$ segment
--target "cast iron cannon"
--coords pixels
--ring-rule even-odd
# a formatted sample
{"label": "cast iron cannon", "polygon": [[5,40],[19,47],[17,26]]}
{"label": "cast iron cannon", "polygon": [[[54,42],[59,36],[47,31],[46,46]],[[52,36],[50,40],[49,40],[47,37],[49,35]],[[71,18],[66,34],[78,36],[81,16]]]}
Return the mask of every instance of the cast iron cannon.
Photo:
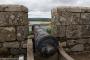
{"label": "cast iron cannon", "polygon": [[46,32],[45,28],[44,30],[40,25],[34,25],[33,24],[32,29],[34,35],[33,44],[34,48],[34,52],[38,52],[38,54],[44,57],[49,57],[53,55],[58,51],[58,47],[59,45],[57,39]]}

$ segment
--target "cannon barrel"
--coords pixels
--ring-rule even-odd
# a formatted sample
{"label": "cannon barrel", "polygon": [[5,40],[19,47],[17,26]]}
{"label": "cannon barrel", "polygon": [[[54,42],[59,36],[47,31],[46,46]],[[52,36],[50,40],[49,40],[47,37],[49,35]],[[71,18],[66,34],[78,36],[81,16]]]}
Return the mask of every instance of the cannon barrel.
{"label": "cannon barrel", "polygon": [[35,51],[37,51],[41,56],[45,57],[49,57],[55,54],[58,50],[59,49],[57,49],[59,44],[58,43],[57,39],[46,32],[45,28],[44,30],[40,25],[33,25],[32,28],[34,36],[34,45],[35,49],[34,47]]}

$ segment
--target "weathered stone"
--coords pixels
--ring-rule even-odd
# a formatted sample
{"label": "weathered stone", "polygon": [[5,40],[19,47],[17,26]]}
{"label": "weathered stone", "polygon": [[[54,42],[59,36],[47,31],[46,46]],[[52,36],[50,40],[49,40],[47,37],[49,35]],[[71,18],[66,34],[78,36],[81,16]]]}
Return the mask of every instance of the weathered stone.
{"label": "weathered stone", "polygon": [[28,34],[29,32],[28,33],[28,29],[29,31],[28,26],[18,26],[17,29],[17,40],[24,40],[28,38]]}
{"label": "weathered stone", "polygon": [[7,26],[8,25],[8,21],[7,21],[9,16],[8,15],[6,11],[6,13],[4,12],[0,12],[0,26]]}
{"label": "weathered stone", "polygon": [[8,58],[0,58],[0,60],[19,60],[19,58],[15,57],[17,58],[13,58],[12,57]]}
{"label": "weathered stone", "polygon": [[74,7],[70,6],[66,7],[68,6],[60,6],[62,7],[54,8],[52,11],[56,12],[55,11],[59,12],[60,11],[67,11],[77,13],[82,13],[80,12],[86,13],[90,12],[90,7],[76,7],[72,6]]}
{"label": "weathered stone", "polygon": [[8,52],[10,52],[8,48],[6,48],[2,47],[1,49],[0,47],[0,58],[1,56],[4,57],[9,56],[10,53]]}
{"label": "weathered stone", "polygon": [[19,43],[17,42],[4,42],[3,45],[3,47],[10,48],[19,48]]}
{"label": "weathered stone", "polygon": [[82,24],[90,24],[90,21],[89,23],[90,19],[90,13],[81,13],[81,20]]}
{"label": "weathered stone", "polygon": [[76,7],[72,6],[74,7],[70,6],[66,7],[68,6],[62,6],[55,9],[57,9],[57,12],[62,11],[73,12],[77,12],[75,13],[80,12],[82,11],[80,10],[85,8],[80,7]]}
{"label": "weathered stone", "polygon": [[10,51],[11,54],[14,55],[19,55],[20,53],[20,49],[16,48],[11,48]]}
{"label": "weathered stone", "polygon": [[4,47],[3,46],[3,43],[0,43],[0,48]]}
{"label": "weathered stone", "polygon": [[25,7],[21,5],[0,5],[0,12],[5,11],[10,11],[8,12],[15,11],[20,11],[23,12],[21,11],[28,12],[28,9]]}
{"label": "weathered stone", "polygon": [[[54,18],[54,20],[59,20],[61,16],[63,17],[66,19],[68,18],[69,19],[69,18],[72,18],[72,20],[74,21],[73,18],[76,20],[78,18],[79,19],[80,18],[80,13],[82,12],[78,10],[81,10],[81,9],[87,9],[84,7],[84,8],[81,8],[81,7],[60,7],[60,8],[56,8],[56,9],[52,10],[52,18]],[[57,18],[54,18],[54,17],[57,17]],[[63,21],[65,21],[64,19]],[[67,21],[69,21],[68,19]],[[87,13],[84,13],[87,14]],[[61,21],[62,21],[62,18]],[[77,10],[77,11],[76,11]],[[78,12],[78,13],[77,12]],[[82,14],[83,14],[83,13]],[[59,19],[58,18],[59,18]]]}
{"label": "weathered stone", "polygon": [[28,19],[27,14],[28,13],[22,12],[11,12],[9,13],[8,11],[9,19],[9,25],[28,25],[27,17]]}
{"label": "weathered stone", "polygon": [[[23,7],[25,6],[17,5],[0,5],[0,26],[4,26],[17,25],[28,25],[28,17],[27,8]],[[6,13],[6,11],[7,11],[7,12]]]}
{"label": "weathered stone", "polygon": [[[90,51],[90,21],[89,23],[90,17],[89,18],[90,14],[90,8],[88,7],[71,7],[67,6],[69,7],[59,7],[55,8],[51,11],[52,15],[51,23],[52,27],[52,31],[50,32],[56,37],[60,37],[58,38],[64,37],[65,38],[64,43],[65,41],[67,46],[64,48],[68,48],[70,52],[71,51],[85,51],[83,50],[88,51],[86,50]],[[61,38],[60,41],[62,40]]]}
{"label": "weathered stone", "polygon": [[88,39],[79,39],[75,41],[80,44],[84,44],[88,43]]}
{"label": "weathered stone", "polygon": [[81,37],[80,26],[81,25],[69,25],[68,27],[67,25],[66,34],[66,38],[80,38]]}
{"label": "weathered stone", "polygon": [[84,45],[82,44],[78,44],[74,46],[71,48],[71,51],[84,51]]}
{"label": "weathered stone", "polygon": [[[0,26],[4,26],[15,25],[28,25],[28,13],[26,13],[27,9],[25,7],[17,5],[0,5]],[[6,11],[8,12],[3,12]]]}
{"label": "weathered stone", "polygon": [[[62,8],[57,8],[57,10],[55,10],[55,12],[52,12],[52,20],[51,21],[56,23],[56,26],[58,24],[59,25],[81,24],[81,21],[80,21],[80,13],[74,13],[74,11],[73,10],[78,10],[79,11],[78,8],[75,7],[75,8],[72,8],[72,7],[71,8],[70,7],[67,8],[68,7],[64,8],[63,6]],[[71,12],[70,9],[72,10]],[[72,12],[73,11],[73,12]]]}
{"label": "weathered stone", "polygon": [[27,49],[23,49],[17,48],[18,49],[14,48],[11,48],[10,51],[11,54],[14,55],[26,54],[27,54]]}
{"label": "weathered stone", "polygon": [[23,48],[27,48],[27,40],[21,42],[21,47]]}
{"label": "weathered stone", "polygon": [[71,24],[82,24],[80,18],[80,13],[72,13],[71,16],[71,20],[70,18]]}
{"label": "weathered stone", "polygon": [[14,41],[16,39],[15,28],[13,27],[0,27],[0,42],[9,41]]}
{"label": "weathered stone", "polygon": [[90,51],[90,44],[86,43],[88,44],[83,44],[85,45],[84,48],[85,46],[85,51]]}
{"label": "weathered stone", "polygon": [[67,40],[67,42],[66,42],[68,46],[75,45],[76,44],[76,40]]}
{"label": "weathered stone", "polygon": [[51,34],[56,37],[59,37],[58,30],[57,32],[57,27],[55,26],[54,25],[51,31]]}
{"label": "weathered stone", "polygon": [[[59,37],[65,37],[66,36],[66,26],[62,26],[62,25],[57,25],[57,29],[56,32],[57,32],[57,34],[59,35]],[[59,30],[57,31],[57,30]]]}
{"label": "weathered stone", "polygon": [[86,13],[90,12],[90,7],[83,7],[82,9],[81,7],[81,12]]}
{"label": "weathered stone", "polygon": [[[27,52],[27,42],[29,30],[28,21],[28,9],[25,7],[21,5],[0,5],[0,57],[16,57],[16,59],[19,55],[23,55],[22,54],[26,56]],[[6,58],[5,60],[7,60]],[[10,60],[12,60],[11,58]]]}
{"label": "weathered stone", "polygon": [[65,42],[61,42],[60,45],[64,47],[68,46],[67,45],[67,43]]}
{"label": "weathered stone", "polygon": [[81,28],[81,37],[90,37],[90,25],[82,25]]}
{"label": "weathered stone", "polygon": [[70,25],[71,23],[71,19],[72,13],[70,12],[65,11],[61,11],[61,15],[56,17],[60,18],[56,20],[58,21],[57,22],[61,23],[59,24],[62,25]]}
{"label": "weathered stone", "polygon": [[70,48],[65,48],[63,49],[67,52],[71,52]]}
{"label": "weathered stone", "polygon": [[87,41],[88,44],[90,44],[90,38],[88,38]]}
{"label": "weathered stone", "polygon": [[63,11],[61,16],[57,17],[60,18],[56,21],[58,22],[62,25],[66,25],[75,24],[80,24],[81,23],[80,20],[80,13],[73,13],[66,11],[65,12]]}

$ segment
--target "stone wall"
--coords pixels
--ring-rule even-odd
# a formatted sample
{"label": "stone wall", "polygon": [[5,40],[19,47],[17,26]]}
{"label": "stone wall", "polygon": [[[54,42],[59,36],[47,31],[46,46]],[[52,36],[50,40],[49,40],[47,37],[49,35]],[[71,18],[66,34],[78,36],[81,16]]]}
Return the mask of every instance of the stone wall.
{"label": "stone wall", "polygon": [[27,51],[27,49],[26,51],[27,47],[28,31],[29,30],[28,27],[28,9],[26,7],[19,5],[0,5],[0,57],[4,57],[2,56],[6,57],[11,55],[15,56],[20,54],[24,54],[25,53],[26,55]]}
{"label": "stone wall", "polygon": [[66,49],[65,50],[69,52],[70,51],[71,52],[72,51],[76,52],[74,51],[80,51],[78,52],[85,51],[90,51],[90,8],[88,7],[72,7],[68,6],[70,7],[62,7],[54,8],[52,11],[52,19],[51,20],[52,24],[51,22],[52,28],[52,35],[53,35],[58,38],[59,38],[60,42],[61,40],[61,45],[64,45],[62,46]]}

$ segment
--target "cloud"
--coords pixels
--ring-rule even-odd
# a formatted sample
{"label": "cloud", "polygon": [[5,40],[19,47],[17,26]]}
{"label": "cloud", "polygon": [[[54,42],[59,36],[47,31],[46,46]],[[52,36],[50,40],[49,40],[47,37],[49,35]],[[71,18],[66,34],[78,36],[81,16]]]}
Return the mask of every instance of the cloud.
{"label": "cloud", "polygon": [[23,5],[27,7],[28,7],[29,11],[28,15],[29,13],[29,17],[50,17],[51,16],[50,13],[51,9],[57,6],[90,6],[90,0],[0,0],[0,4],[16,4]]}
{"label": "cloud", "polygon": [[65,5],[77,5],[79,0],[38,0],[40,1],[36,0],[31,0],[31,2],[30,6],[32,10],[36,10],[45,11],[50,11],[52,8],[60,5],[60,6]]}
{"label": "cloud", "polygon": [[[51,9],[57,6],[89,6],[90,8],[90,0],[38,0],[40,1],[36,0],[31,0],[30,9],[31,7],[30,11],[31,9],[34,13],[38,11],[43,12],[41,13],[43,14],[39,13],[41,14],[38,13],[37,17],[38,15],[40,16],[44,15],[42,16],[49,17],[47,16],[51,17],[49,15],[51,14],[48,15],[48,13],[43,13],[44,12],[49,12],[50,13]],[[33,13],[33,15],[34,15],[34,14]],[[36,15],[35,14],[35,16],[36,16]]]}
{"label": "cloud", "polygon": [[13,1],[7,0],[0,0],[0,4],[19,4],[17,3],[21,1],[22,0],[16,1],[18,0],[11,0]]}
{"label": "cloud", "polygon": [[90,7],[90,0],[80,0],[78,6]]}

